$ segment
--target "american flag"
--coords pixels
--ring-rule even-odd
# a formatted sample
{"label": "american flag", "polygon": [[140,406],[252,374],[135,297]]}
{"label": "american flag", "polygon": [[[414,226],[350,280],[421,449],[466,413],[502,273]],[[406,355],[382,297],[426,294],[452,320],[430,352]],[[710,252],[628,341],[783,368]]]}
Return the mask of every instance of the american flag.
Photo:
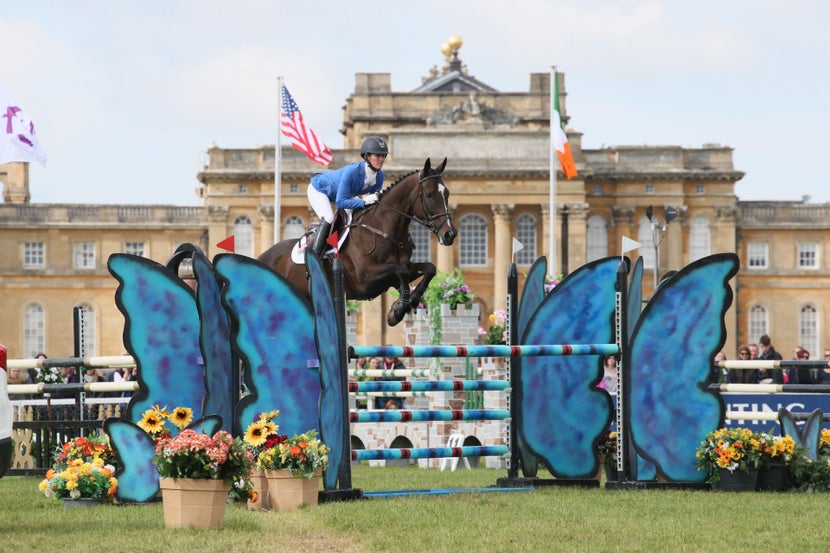
{"label": "american flag", "polygon": [[289,92],[285,85],[282,85],[282,100],[281,129],[283,134],[290,139],[294,147],[305,154],[313,161],[321,165],[328,165],[332,160],[332,155],[330,150],[324,143],[319,140],[314,131],[305,125],[301,111]]}

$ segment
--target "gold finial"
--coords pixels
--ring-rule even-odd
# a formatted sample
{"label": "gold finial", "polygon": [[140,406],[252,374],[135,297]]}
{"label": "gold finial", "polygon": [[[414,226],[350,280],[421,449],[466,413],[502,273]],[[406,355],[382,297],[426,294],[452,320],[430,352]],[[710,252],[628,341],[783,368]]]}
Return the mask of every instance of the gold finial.
{"label": "gold finial", "polygon": [[449,58],[452,53],[452,50],[448,42],[446,42],[441,45],[441,51],[443,55],[447,58]]}
{"label": "gold finial", "polygon": [[447,42],[452,50],[453,53],[459,50],[463,44],[462,38],[458,35],[454,34],[449,37],[448,42]]}

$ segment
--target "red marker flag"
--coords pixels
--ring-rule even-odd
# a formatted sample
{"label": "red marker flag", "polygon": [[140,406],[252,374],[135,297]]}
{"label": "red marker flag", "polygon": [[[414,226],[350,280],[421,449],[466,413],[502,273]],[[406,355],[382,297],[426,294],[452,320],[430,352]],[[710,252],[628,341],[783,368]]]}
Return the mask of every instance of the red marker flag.
{"label": "red marker flag", "polygon": [[326,243],[332,247],[336,249],[336,255],[340,256],[339,255],[338,243],[339,241],[339,235],[337,231],[335,231],[327,238]]}
{"label": "red marker flag", "polygon": [[219,248],[233,253],[235,250],[235,245],[234,236],[232,235],[227,238],[223,240],[215,245]]}

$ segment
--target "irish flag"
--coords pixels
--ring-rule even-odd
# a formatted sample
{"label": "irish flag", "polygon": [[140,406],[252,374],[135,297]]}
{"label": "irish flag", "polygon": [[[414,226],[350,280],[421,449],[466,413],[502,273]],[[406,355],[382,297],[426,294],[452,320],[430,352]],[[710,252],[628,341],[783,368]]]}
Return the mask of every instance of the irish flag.
{"label": "irish flag", "polygon": [[552,98],[550,123],[551,127],[551,138],[553,146],[560,160],[563,172],[568,179],[575,177],[577,173],[570,145],[568,141],[567,136],[562,127],[559,99],[558,72],[554,70],[553,75]]}

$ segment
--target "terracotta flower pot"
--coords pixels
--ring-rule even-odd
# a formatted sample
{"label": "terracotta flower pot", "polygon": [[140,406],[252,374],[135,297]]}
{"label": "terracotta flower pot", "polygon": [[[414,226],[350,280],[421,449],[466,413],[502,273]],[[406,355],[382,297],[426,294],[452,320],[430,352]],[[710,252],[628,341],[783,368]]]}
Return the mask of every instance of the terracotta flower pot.
{"label": "terracotta flower pot", "polygon": [[162,497],[165,527],[170,528],[194,527],[201,528],[222,528],[227,498],[230,486],[222,480],[202,479],[178,479],[161,477],[159,481],[160,487],[163,491]]}
{"label": "terracotta flower pot", "polygon": [[251,479],[254,489],[257,493],[257,501],[247,500],[247,506],[248,510],[253,511],[265,510],[270,509],[269,495],[268,490],[268,481],[264,471],[260,469],[254,468],[251,474]]}
{"label": "terracotta flower pot", "polygon": [[266,470],[265,473],[268,480],[268,488],[271,507],[274,511],[284,511],[298,508],[301,504],[317,505],[320,477],[321,472],[316,473],[311,479],[295,476],[287,468],[277,470]]}

